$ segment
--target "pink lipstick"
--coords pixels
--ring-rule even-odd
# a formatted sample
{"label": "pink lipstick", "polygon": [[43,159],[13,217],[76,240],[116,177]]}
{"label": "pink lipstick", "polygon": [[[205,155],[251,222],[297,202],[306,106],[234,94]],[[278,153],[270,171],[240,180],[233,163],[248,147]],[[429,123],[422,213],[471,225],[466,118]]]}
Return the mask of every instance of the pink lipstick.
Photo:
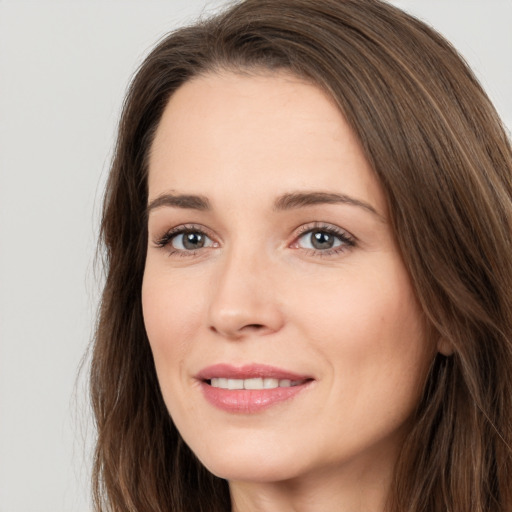
{"label": "pink lipstick", "polygon": [[204,369],[195,377],[201,382],[201,389],[207,401],[216,407],[228,412],[239,413],[256,413],[280,402],[290,399],[308,387],[313,380],[311,377],[298,374],[266,365],[257,365],[253,364],[237,367],[225,364],[217,364]]}

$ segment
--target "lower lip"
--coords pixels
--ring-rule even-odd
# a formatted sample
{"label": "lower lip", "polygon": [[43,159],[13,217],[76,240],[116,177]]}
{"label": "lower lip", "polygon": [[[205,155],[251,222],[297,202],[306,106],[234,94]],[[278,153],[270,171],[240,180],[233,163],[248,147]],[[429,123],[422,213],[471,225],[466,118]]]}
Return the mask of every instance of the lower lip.
{"label": "lower lip", "polygon": [[205,382],[201,382],[201,389],[207,401],[214,406],[224,411],[235,413],[243,413],[247,414],[260,412],[274,405],[291,399],[308,387],[311,381],[307,381],[303,384],[289,387],[279,387],[270,389],[252,390],[231,390],[214,387]]}

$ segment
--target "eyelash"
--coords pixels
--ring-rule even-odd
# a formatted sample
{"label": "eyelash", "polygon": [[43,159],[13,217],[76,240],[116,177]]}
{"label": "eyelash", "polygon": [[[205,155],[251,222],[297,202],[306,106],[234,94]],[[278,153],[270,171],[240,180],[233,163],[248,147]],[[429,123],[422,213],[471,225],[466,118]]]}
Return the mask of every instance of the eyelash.
{"label": "eyelash", "polygon": [[204,227],[198,225],[188,224],[186,225],[181,225],[171,229],[158,238],[154,243],[157,248],[169,248],[168,256],[173,256],[177,255],[183,257],[195,256],[199,250],[192,250],[188,251],[174,248],[171,243],[177,236],[189,233],[195,233],[200,234],[211,240],[213,239],[207,232]]}
{"label": "eyelash", "polygon": [[[356,245],[356,238],[351,235],[347,232],[333,225],[315,222],[302,226],[299,230],[290,246],[296,249],[301,249],[298,245],[300,239],[310,233],[318,232],[330,235],[338,239],[341,244],[332,248],[323,250],[303,248],[308,255],[325,257],[342,253]],[[196,233],[205,236],[210,240],[214,240],[202,226],[189,224],[190,225],[181,225],[171,229],[154,241],[155,247],[163,249],[167,247],[169,256],[190,257],[196,256],[203,247],[196,250],[183,250],[172,247],[171,243],[177,236],[189,233]],[[219,245],[215,242],[213,242],[214,247]]]}
{"label": "eyelash", "polygon": [[[314,222],[314,223],[302,226],[296,236],[292,246],[296,246],[301,238],[308,234],[316,232],[324,233],[332,236],[341,241],[340,245],[332,248],[323,250],[315,249],[304,249],[308,255],[326,257],[339,254],[348,250],[356,245],[356,238],[344,230],[336,226],[323,223]],[[294,247],[298,249],[301,247]]]}

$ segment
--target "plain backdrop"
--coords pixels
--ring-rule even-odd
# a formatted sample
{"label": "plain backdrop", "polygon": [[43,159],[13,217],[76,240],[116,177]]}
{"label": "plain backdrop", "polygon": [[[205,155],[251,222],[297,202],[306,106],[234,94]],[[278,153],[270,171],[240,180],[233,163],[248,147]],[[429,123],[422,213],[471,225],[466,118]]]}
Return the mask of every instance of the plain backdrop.
{"label": "plain backdrop", "polygon": [[[86,395],[87,365],[78,379],[78,369],[92,334],[101,280],[92,272],[102,189],[108,169],[122,98],[133,72],[155,42],[174,27],[193,20],[199,14],[213,11],[224,2],[197,0],[146,0],[100,1],[0,0],[0,512],[89,512],[88,483],[93,431]],[[512,0],[404,0],[393,2],[432,24],[452,41],[475,70],[505,121],[512,129]]]}

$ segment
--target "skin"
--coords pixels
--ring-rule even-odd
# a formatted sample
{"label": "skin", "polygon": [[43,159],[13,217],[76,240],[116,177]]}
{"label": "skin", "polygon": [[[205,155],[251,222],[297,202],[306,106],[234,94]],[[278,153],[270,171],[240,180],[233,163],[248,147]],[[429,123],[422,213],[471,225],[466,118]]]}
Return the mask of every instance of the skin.
{"label": "skin", "polygon": [[[427,338],[422,314],[390,226],[383,191],[364,156],[359,143],[332,100],[318,88],[285,73],[256,73],[240,75],[228,71],[199,77],[185,84],[170,99],[156,134],[149,161],[149,205],[165,194],[201,195],[209,200],[210,209],[157,204],[149,210],[147,259],[142,291],[144,318],[164,399],[171,416],[184,439],[209,471],[229,481],[234,511],[374,511],[383,511],[397,454],[421,392],[436,347]],[[238,365],[253,363],[269,364],[315,379],[298,396],[254,414],[228,413],[206,402],[195,375],[204,367],[219,363]],[[314,192],[345,194],[357,204],[323,202],[278,209],[274,203],[285,194]],[[205,246],[185,247],[180,233],[159,243],[169,230],[185,225],[193,232],[204,232]],[[333,234],[334,248],[314,247],[310,230],[333,230],[349,237],[350,243]]]}

